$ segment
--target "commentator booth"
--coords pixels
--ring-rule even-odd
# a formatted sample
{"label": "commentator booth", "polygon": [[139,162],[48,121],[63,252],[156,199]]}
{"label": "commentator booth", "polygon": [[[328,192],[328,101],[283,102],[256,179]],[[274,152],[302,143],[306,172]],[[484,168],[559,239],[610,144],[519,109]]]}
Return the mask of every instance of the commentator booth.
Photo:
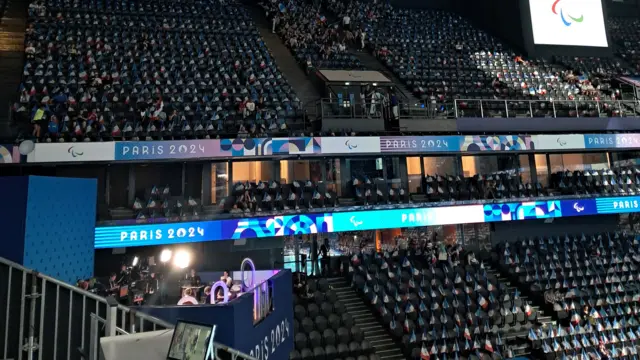
{"label": "commentator booth", "polygon": [[[313,79],[323,98],[317,102],[317,113],[322,117],[322,131],[330,131],[334,129],[352,128],[357,131],[385,131],[398,130],[400,114],[406,114],[414,111],[423,112],[424,109],[421,104],[411,104],[407,95],[390,79],[379,71],[365,70],[317,70]],[[392,94],[397,100],[399,106],[396,112],[396,116],[392,116],[391,111],[382,104],[390,101]],[[344,118],[350,118],[346,124]]]}
{"label": "commentator booth", "polygon": [[[242,291],[236,298],[230,299],[230,290],[222,280],[212,284],[212,294],[223,293],[223,298],[212,297],[209,303],[204,304],[185,302],[181,305],[149,306],[138,306],[137,310],[175,325],[179,330],[181,326],[191,326],[197,328],[202,333],[209,331],[215,326],[215,342],[232,348],[259,359],[265,359],[272,356],[285,359],[293,348],[293,295],[292,273],[288,270],[272,270],[272,275],[261,281],[251,260],[247,258],[242,262],[240,274]],[[164,351],[157,351],[166,355],[169,351],[168,344],[163,347]],[[199,345],[204,339],[201,334],[196,341]],[[103,343],[103,353],[106,348]]]}

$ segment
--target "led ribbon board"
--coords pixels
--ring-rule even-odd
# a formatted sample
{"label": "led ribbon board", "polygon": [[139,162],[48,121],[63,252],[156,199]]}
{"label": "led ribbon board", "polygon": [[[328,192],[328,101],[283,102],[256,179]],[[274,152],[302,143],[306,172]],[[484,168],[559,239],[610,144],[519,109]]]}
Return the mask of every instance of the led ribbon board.
{"label": "led ribbon board", "polygon": [[[303,157],[326,156],[347,156],[368,154],[383,155],[426,153],[489,153],[534,151],[538,152],[550,150],[563,152],[614,148],[636,149],[640,148],[640,133],[627,133],[623,134],[570,134],[548,135],[484,135],[344,137],[314,137],[223,139],[180,140],[164,141],[136,141],[81,143],[37,143],[32,151],[23,156],[16,145],[0,145],[0,163],[49,163],[110,162],[135,161],[139,162],[182,159],[200,160],[205,159],[277,159],[277,157],[293,155]],[[553,39],[557,39],[557,32],[552,32]],[[535,0],[541,3],[548,0]],[[545,28],[550,24],[544,23]]]}
{"label": "led ribbon board", "polygon": [[578,199],[494,203],[488,204],[440,206],[419,208],[342,212],[276,216],[223,220],[175,223],[96,227],[95,232],[95,248],[109,248],[156,245],[249,238],[257,238],[352,231],[446,225],[469,223],[483,223],[605,214],[616,214],[640,211],[640,196]]}

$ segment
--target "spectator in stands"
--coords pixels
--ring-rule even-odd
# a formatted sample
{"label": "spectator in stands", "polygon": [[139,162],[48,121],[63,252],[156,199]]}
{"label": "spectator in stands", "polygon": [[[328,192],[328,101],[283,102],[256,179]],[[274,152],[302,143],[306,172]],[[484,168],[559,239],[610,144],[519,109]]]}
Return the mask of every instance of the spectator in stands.
{"label": "spectator in stands", "polygon": [[227,287],[231,288],[233,284],[233,280],[228,270],[225,270],[222,275],[221,279],[227,286]]}
{"label": "spectator in stands", "polygon": [[47,122],[47,114],[49,111],[47,106],[42,102],[39,106],[32,111],[32,116],[33,130],[32,135],[38,139],[39,139],[42,133],[42,128]]}
{"label": "spectator in stands", "polygon": [[206,286],[204,289],[204,297],[202,303],[205,304],[210,304],[211,302],[211,286]]}
{"label": "spectator in stands", "polygon": [[342,23],[344,30],[348,31],[351,30],[351,19],[349,15],[347,14],[345,14],[342,19]]}

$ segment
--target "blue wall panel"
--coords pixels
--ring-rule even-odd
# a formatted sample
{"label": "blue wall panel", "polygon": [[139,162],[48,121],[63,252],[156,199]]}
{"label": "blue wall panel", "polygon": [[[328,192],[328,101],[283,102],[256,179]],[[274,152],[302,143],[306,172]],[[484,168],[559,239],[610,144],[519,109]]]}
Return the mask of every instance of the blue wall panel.
{"label": "blue wall panel", "polygon": [[0,223],[2,230],[0,252],[0,257],[2,257],[20,264],[23,264],[24,246],[23,238],[25,230],[26,208],[26,203],[28,188],[28,177],[0,177],[0,188],[2,191],[0,194]]}
{"label": "blue wall panel", "polygon": [[78,279],[91,277],[93,273],[94,255],[93,241],[95,224],[97,191],[97,183],[95,179],[84,179],[29,176],[28,195],[26,203],[26,225],[24,237],[24,266],[38,271],[66,282],[73,283]]}

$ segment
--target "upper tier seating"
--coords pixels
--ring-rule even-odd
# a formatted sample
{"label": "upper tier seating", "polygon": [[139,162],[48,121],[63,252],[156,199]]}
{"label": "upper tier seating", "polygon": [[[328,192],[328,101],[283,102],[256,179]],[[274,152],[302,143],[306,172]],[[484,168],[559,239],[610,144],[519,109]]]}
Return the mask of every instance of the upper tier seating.
{"label": "upper tier seating", "polygon": [[322,15],[319,8],[312,3],[303,0],[301,1],[289,1],[286,6],[282,3],[267,1],[261,3],[268,17],[272,22],[273,28],[285,44],[292,52],[299,64],[308,72],[321,68],[327,69],[363,69],[361,63],[354,55],[350,53],[348,47],[356,43],[349,39],[340,28],[328,25],[326,17]]}
{"label": "upper tier seating", "polygon": [[14,107],[14,113],[22,121],[41,119],[41,138],[47,133],[51,140],[95,140],[102,139],[213,137],[226,134],[272,133],[286,130],[290,122],[301,114],[299,101],[277,67],[246,10],[233,1],[219,0],[156,1],[146,0],[44,0],[31,6],[26,38],[26,57],[19,101]]}
{"label": "upper tier seating", "polygon": [[[611,76],[629,73],[621,64],[600,59],[579,60],[577,64],[566,59],[558,59],[554,62],[541,59],[525,59],[457,14],[434,10],[396,9],[389,11],[382,7],[368,7],[359,2],[346,7],[357,14],[367,10],[369,15],[356,17],[368,21],[367,28],[373,51],[418,97],[431,102],[450,102],[456,99],[471,100],[458,103],[458,116],[489,116],[512,117],[523,115],[540,117],[561,116],[576,116],[576,109],[583,116],[615,116],[609,81]],[[512,100],[506,105],[502,102],[490,102],[484,105],[483,114],[473,100],[504,99]],[[601,109],[586,100],[602,100]],[[543,100],[530,105],[526,100]],[[594,69],[603,70],[599,74]]]}
{"label": "upper tier seating", "polygon": [[612,195],[616,196],[635,195],[640,192],[640,169],[633,167],[628,168],[576,171],[570,171],[558,172],[552,175],[551,182],[555,188],[559,190],[563,195]]}
{"label": "upper tier seating", "polygon": [[511,348],[504,339],[508,334],[526,331],[532,327],[537,317],[537,310],[520,296],[518,291],[511,291],[473,257],[459,256],[453,247],[445,254],[446,260],[438,255],[440,248],[431,246],[422,250],[398,250],[392,253],[359,254],[352,257],[349,271],[352,277],[352,286],[365,298],[394,337],[402,343],[407,358],[456,358],[491,359],[512,358]]}
{"label": "upper tier seating", "polygon": [[617,50],[617,55],[621,57],[633,66],[633,72],[636,74],[640,74],[640,21],[636,18],[610,18],[607,22],[609,33],[614,42],[618,45]]}

